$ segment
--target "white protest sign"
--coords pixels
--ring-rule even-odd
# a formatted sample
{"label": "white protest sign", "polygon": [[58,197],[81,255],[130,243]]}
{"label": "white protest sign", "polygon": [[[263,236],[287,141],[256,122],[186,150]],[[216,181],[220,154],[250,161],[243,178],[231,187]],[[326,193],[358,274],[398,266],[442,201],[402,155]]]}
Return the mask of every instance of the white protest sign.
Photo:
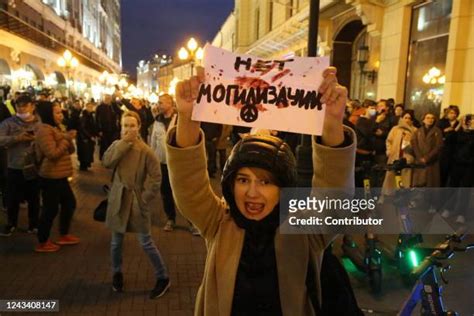
{"label": "white protest sign", "polygon": [[325,106],[320,103],[320,95],[317,91],[322,81],[322,73],[329,65],[328,57],[312,58],[293,57],[288,59],[268,60],[248,55],[240,55],[209,45],[205,45],[204,52],[205,83],[200,86],[199,94],[193,112],[192,120],[225,124],[260,128],[314,135],[321,135],[323,125]]}

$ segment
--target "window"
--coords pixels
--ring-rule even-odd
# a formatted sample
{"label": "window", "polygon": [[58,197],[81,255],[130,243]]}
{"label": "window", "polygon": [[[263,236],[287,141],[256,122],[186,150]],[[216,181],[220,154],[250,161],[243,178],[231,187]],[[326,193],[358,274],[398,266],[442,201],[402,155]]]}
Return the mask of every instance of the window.
{"label": "window", "polygon": [[452,8],[452,0],[434,0],[414,7],[412,17],[406,87],[405,88],[405,103],[409,108],[414,109],[417,117],[420,117],[428,111],[439,114],[444,91],[445,71],[449,33],[450,19]]}

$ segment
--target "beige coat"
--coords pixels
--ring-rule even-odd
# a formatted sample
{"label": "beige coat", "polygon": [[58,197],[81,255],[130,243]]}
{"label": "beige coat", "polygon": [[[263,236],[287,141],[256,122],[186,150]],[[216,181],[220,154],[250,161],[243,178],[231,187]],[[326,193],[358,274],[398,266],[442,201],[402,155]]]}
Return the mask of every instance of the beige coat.
{"label": "beige coat", "polygon": [[439,160],[441,151],[443,144],[442,132],[438,127],[433,126],[428,133],[425,133],[425,129],[421,127],[415,132],[412,141],[412,147],[415,154],[415,159],[417,163],[421,163],[420,159],[425,158],[427,162],[427,167],[422,169],[415,169],[413,177],[413,186],[420,187],[440,187],[440,167]]}
{"label": "beige coat", "polygon": [[[167,149],[170,180],[179,209],[199,230],[206,241],[207,255],[203,279],[196,298],[195,315],[213,316],[217,315],[228,316],[231,312],[237,270],[244,241],[245,231],[236,225],[225,203],[215,195],[211,188],[207,170],[204,141],[204,135],[202,131],[199,144],[186,148],[179,148],[170,145],[175,136],[176,129],[174,128],[168,132]],[[305,281],[308,265],[312,265],[317,277],[319,276],[324,250],[334,237],[334,235],[293,235],[276,233],[275,238],[275,248],[282,313],[288,316],[308,316],[316,315],[306,291]],[[313,187],[333,187],[354,189],[354,178],[355,140],[351,146],[343,148],[330,148],[313,143],[313,165],[315,166],[313,182]],[[321,287],[319,277],[316,282],[320,301],[321,302]],[[356,135],[351,131],[354,141]]]}
{"label": "beige coat", "polygon": [[142,140],[137,140],[133,144],[122,140],[117,140],[108,148],[103,157],[103,165],[108,168],[115,168],[112,184],[108,198],[108,204],[106,220],[106,224],[112,231],[121,233],[130,232],[149,234],[151,226],[151,216],[150,212],[153,208],[149,204],[153,198],[157,195],[160,190],[161,182],[161,173],[160,164],[152,150]]}
{"label": "beige coat", "polygon": [[[416,128],[408,125],[402,120],[400,120],[399,124],[391,129],[386,140],[386,144],[387,164],[391,164],[396,160],[400,159],[400,149],[404,135],[409,134],[412,138]],[[395,173],[392,171],[387,171],[385,177],[382,189],[382,194],[392,194],[396,186],[395,183]],[[412,169],[404,169],[401,174],[403,186],[406,188],[411,187],[411,183]],[[403,150],[403,158],[405,158],[409,164],[414,162],[414,154],[410,143]]]}

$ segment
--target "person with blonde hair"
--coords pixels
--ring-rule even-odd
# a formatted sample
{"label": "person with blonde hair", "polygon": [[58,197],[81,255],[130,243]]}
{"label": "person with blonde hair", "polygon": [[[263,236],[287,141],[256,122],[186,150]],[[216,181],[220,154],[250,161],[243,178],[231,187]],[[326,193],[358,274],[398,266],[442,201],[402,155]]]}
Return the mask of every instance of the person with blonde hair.
{"label": "person with blonde hair", "polygon": [[170,285],[167,269],[163,259],[151,236],[151,210],[150,203],[157,195],[160,189],[161,177],[160,164],[152,150],[140,137],[140,130],[141,122],[138,114],[128,110],[122,115],[121,124],[121,139],[112,143],[103,156],[103,166],[113,169],[112,185],[109,193],[106,220],[106,226],[112,231],[111,250],[113,276],[112,289],[117,292],[123,292],[122,255],[123,242],[125,233],[136,233],[140,244],[152,263],[155,271],[156,283],[149,296],[152,299],[164,295]]}

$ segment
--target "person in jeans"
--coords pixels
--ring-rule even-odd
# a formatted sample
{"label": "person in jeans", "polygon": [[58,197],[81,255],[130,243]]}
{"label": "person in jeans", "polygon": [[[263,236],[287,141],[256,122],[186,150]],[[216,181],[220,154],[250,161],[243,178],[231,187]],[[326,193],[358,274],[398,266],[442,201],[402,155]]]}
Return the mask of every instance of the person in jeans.
{"label": "person in jeans", "polygon": [[17,227],[20,202],[24,199],[28,202],[28,212],[29,222],[28,233],[36,233],[38,224],[38,218],[40,202],[39,197],[39,187],[37,179],[25,179],[23,172],[25,156],[35,138],[34,134],[34,130],[39,123],[37,119],[33,113],[34,109],[33,101],[29,95],[22,95],[17,100],[15,104],[16,108],[16,115],[9,118],[2,122],[0,126],[0,146],[6,146],[8,159],[7,182],[7,202],[8,224],[0,233],[0,236],[9,237]]}
{"label": "person in jeans", "polygon": [[[71,154],[74,153],[74,146],[73,141],[76,137],[76,131],[72,130],[64,132],[60,129],[60,125],[63,119],[63,115],[61,107],[59,103],[43,102],[36,108],[42,122],[35,131],[36,139],[35,138],[37,156],[41,163],[39,173],[42,192],[43,208],[40,217],[38,231],[38,239],[39,243],[35,249],[38,252],[53,252],[58,251],[61,245],[74,245],[80,242],[79,238],[69,233],[71,222],[76,206],[76,200],[73,192],[69,184],[68,178],[73,175],[73,167],[71,158]],[[54,221],[59,212],[59,224],[60,236],[56,243],[50,242],[50,231]]]}
{"label": "person in jeans", "polygon": [[166,153],[164,147],[165,143],[166,133],[170,125],[175,125],[177,117],[177,114],[173,106],[173,100],[171,96],[167,94],[165,94],[159,97],[159,109],[160,113],[156,116],[150,141],[150,145],[160,162],[162,178],[161,189],[161,194],[164,210],[167,217],[167,221],[164,230],[167,231],[172,231],[174,228],[176,220],[176,213],[174,200],[172,190],[169,181]]}
{"label": "person in jeans", "polygon": [[114,169],[111,189],[109,193],[106,220],[107,227],[112,231],[111,248],[112,265],[113,273],[112,289],[120,293],[123,289],[122,258],[123,239],[126,232],[136,233],[140,243],[155,269],[156,283],[149,296],[152,299],[162,296],[166,292],[170,285],[167,269],[160,253],[151,237],[151,202],[157,195],[160,190],[161,179],[160,164],[154,153],[149,146],[144,143],[140,136],[140,117],[136,112],[128,111],[122,115],[122,126],[121,139],[116,141],[108,148],[103,157],[103,165],[108,168]]}

